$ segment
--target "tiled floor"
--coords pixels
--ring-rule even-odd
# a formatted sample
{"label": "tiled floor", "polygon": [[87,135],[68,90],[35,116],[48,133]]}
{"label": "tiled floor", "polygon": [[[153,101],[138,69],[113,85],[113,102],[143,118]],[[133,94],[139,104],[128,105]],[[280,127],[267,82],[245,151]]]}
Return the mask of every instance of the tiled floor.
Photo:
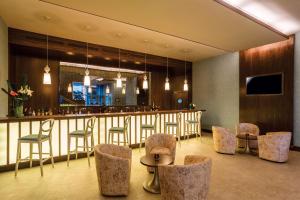
{"label": "tiled floor", "polygon": [[[300,199],[300,152],[290,152],[290,159],[288,163],[284,164],[275,163],[262,160],[257,157],[245,154],[225,155],[214,152],[211,137],[207,135],[201,140],[191,139],[183,142],[181,147],[177,146],[176,164],[182,164],[185,155],[190,154],[201,154],[211,157],[213,161],[212,177],[209,195],[209,200],[262,200],[266,199],[275,200],[296,200]],[[144,153],[144,149],[140,153],[137,148],[133,152],[133,158],[130,196],[126,197],[109,198],[103,197],[99,194],[94,162],[92,162],[92,166],[89,168],[86,159],[80,159],[71,162],[68,168],[65,162],[56,163],[54,170],[48,165],[44,167],[44,177],[40,177],[39,167],[28,169],[20,170],[16,179],[13,172],[0,173],[0,200],[7,200],[15,199],[26,200],[32,200],[39,199],[43,200],[54,199],[68,199],[72,200],[99,199],[131,199],[136,200],[141,199],[145,200],[160,199],[160,195],[151,194],[143,190],[142,185],[143,181],[149,176],[144,166],[139,163],[139,159]]]}

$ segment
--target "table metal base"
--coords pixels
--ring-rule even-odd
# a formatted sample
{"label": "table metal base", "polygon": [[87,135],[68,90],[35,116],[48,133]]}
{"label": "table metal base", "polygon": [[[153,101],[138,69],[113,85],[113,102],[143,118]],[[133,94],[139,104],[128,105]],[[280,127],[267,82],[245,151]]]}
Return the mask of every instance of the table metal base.
{"label": "table metal base", "polygon": [[154,172],[153,177],[149,180],[144,182],[143,187],[146,191],[151,192],[149,193],[159,194],[161,193],[160,190],[159,176],[158,172],[158,168],[156,167],[154,167]]}

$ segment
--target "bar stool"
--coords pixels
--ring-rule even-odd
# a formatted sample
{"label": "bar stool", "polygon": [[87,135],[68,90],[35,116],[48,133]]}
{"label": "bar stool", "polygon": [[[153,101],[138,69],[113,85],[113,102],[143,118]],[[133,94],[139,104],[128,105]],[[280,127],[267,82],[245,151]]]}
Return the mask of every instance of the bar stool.
{"label": "bar stool", "polygon": [[191,134],[196,134],[196,139],[199,134],[200,138],[202,138],[201,129],[201,119],[202,113],[201,111],[197,111],[195,114],[195,119],[187,120],[185,122],[185,132],[184,136],[187,136],[188,140]]}
{"label": "bar stool", "polygon": [[[89,118],[86,124],[86,126],[84,130],[77,130],[72,132],[68,134],[68,149],[67,162],[67,166],[69,166],[70,154],[74,154],[74,152],[76,156],[76,160],[78,157],[78,148],[83,148],[83,151],[80,151],[80,153],[85,153],[87,154],[88,162],[89,167],[90,165],[90,156],[93,152],[94,148],[94,140],[93,131],[95,123],[96,117],[92,116],[94,117]],[[71,143],[71,139],[74,138],[75,138],[76,141],[75,150],[71,151],[70,149]],[[83,146],[78,146],[78,140],[79,138],[83,138]],[[91,139],[91,147],[89,147],[88,140],[89,136]]]}
{"label": "bar stool", "polygon": [[[181,113],[176,113],[176,122],[165,122],[165,126],[164,129],[165,133],[170,134],[170,128],[172,127],[176,128],[176,133],[175,137],[178,138],[178,141],[181,147],[180,139],[181,133],[181,117],[182,113],[180,112]],[[174,134],[173,132],[172,134]]]}
{"label": "bar stool", "polygon": [[[35,159],[35,160],[39,160],[40,164],[40,168],[41,176],[43,176],[43,163],[49,159],[51,159],[52,166],[54,169],[54,163],[52,147],[52,131],[54,123],[54,119],[49,119],[42,122],[41,122],[38,134],[34,134],[28,135],[21,137],[18,139],[17,152],[15,170],[15,176],[17,176],[19,163],[23,161],[30,161],[30,167],[32,167],[32,160],[33,162],[32,156],[33,154],[37,154],[39,155],[39,159]],[[29,158],[21,159],[21,144],[24,143],[29,143],[30,145],[30,154]],[[49,143],[49,153],[43,153],[42,150],[42,143],[48,141]],[[33,144],[36,144],[34,143],[38,144],[38,153],[31,152],[33,151]],[[50,157],[43,159],[41,155],[46,154],[50,155]]]}
{"label": "bar stool", "polygon": [[[130,122],[131,116],[127,116],[124,121],[124,127],[112,127],[109,129],[108,144],[110,144],[110,141],[112,145],[113,144],[115,143],[114,139],[114,135],[115,133],[118,134],[118,140],[116,141],[119,146],[121,144],[119,143],[123,143],[123,144],[125,147],[127,143],[128,145],[128,126]],[[123,136],[123,142],[121,142],[120,141],[120,134],[124,135]]]}
{"label": "bar stool", "polygon": [[[139,152],[142,145],[143,140],[144,138],[144,142],[147,138],[148,136],[148,131],[149,129],[152,136],[152,132],[153,130],[155,135],[157,128],[157,120],[159,116],[159,114],[156,114],[155,117],[154,123],[152,124],[141,124],[140,131],[140,137]],[[143,134],[143,130],[145,130],[145,137]]]}

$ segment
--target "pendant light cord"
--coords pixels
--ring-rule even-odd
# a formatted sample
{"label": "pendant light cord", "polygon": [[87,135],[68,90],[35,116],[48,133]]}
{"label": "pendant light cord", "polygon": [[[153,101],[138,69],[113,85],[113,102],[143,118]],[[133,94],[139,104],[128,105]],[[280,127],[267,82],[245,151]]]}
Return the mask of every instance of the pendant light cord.
{"label": "pendant light cord", "polygon": [[119,56],[119,73],[120,71],[120,48],[118,52]]}
{"label": "pendant light cord", "polygon": [[146,72],[146,63],[147,59],[146,56],[147,55],[146,52],[144,56],[145,64],[144,62],[145,68],[145,74]]}
{"label": "pendant light cord", "polygon": [[86,70],[88,67],[88,47],[89,49],[88,45],[88,41],[86,44],[87,47],[86,52],[87,61]]}
{"label": "pendant light cord", "polygon": [[48,33],[46,36],[46,43],[47,49],[46,49],[47,63],[47,67],[48,65]]}
{"label": "pendant light cord", "polygon": [[185,81],[186,79],[186,54],[185,56]]}
{"label": "pendant light cord", "polygon": [[168,73],[168,56],[167,59],[167,79],[169,74]]}

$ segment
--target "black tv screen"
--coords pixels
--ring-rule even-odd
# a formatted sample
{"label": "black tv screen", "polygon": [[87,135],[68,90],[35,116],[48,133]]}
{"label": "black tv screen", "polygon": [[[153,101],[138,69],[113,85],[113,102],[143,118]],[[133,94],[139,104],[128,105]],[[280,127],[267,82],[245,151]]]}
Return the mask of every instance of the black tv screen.
{"label": "black tv screen", "polygon": [[271,95],[282,94],[283,92],[283,75],[281,74],[272,74],[268,75],[263,75],[247,77],[246,80],[247,95],[262,95],[266,94],[267,95]]}

